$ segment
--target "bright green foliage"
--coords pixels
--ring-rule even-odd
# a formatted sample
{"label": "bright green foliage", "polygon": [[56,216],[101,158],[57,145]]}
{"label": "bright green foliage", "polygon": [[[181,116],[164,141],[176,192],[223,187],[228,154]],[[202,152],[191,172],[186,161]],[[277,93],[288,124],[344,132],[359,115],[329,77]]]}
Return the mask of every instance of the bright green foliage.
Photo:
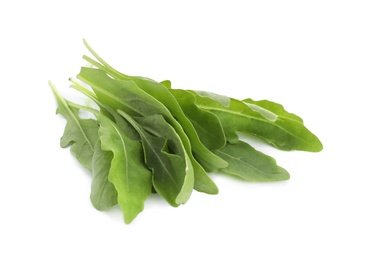
{"label": "bright green foliage", "polygon": [[111,121],[103,115],[99,115],[98,120],[101,126],[99,130],[99,135],[101,142],[101,148],[105,151],[111,151],[113,154],[107,180],[113,184],[117,192],[117,200],[124,214],[125,223],[129,223],[143,210],[145,199],[151,194],[152,180],[150,171],[145,167],[144,162],[142,148],[140,142],[129,139],[124,133],[124,129],[120,129]]}
{"label": "bright green foliage", "polygon": [[[286,170],[277,165],[275,159],[260,152],[239,139],[238,132],[248,133],[259,137],[281,150],[297,150],[317,152],[323,148],[319,139],[305,127],[301,118],[285,110],[282,105],[267,100],[257,101],[250,99],[239,100],[204,91],[173,89],[169,80],[159,82],[143,77],[136,77],[123,74],[112,67],[99,56],[85,41],[84,44],[97,60],[83,56],[92,66],[82,67],[77,76],[78,80],[71,79],[72,87],[94,102],[96,109],[88,104],[84,106],[67,101],[56,90],[54,86],[50,83],[58,105],[57,112],[66,118],[67,122],[60,144],[64,148],[68,146],[82,166],[92,171],[92,179],[90,199],[95,208],[99,210],[106,210],[117,204],[121,207],[125,223],[131,223],[143,209],[146,198],[153,192],[158,192],[171,206],[176,207],[187,202],[191,196],[193,190],[210,194],[218,194],[218,188],[207,173],[214,172],[237,176],[244,180],[252,182],[267,182],[288,180],[290,175]],[[91,113],[92,119],[83,119],[78,115],[81,109]],[[82,82],[90,87],[83,86]]]}
{"label": "bright green foliage", "polygon": [[[215,194],[219,191],[213,182],[206,173],[204,168],[210,168],[215,169],[228,166],[225,161],[218,157],[199,142],[197,142],[200,148],[207,151],[206,157],[214,159],[215,163],[206,167],[203,159],[200,163],[194,158],[193,151],[194,144],[191,143],[181,124],[174,118],[169,109],[152,96],[148,94],[136,86],[134,82],[130,80],[119,80],[111,78],[102,69],[82,68],[78,77],[86,83],[90,85],[98,99],[101,103],[110,104],[106,106],[114,110],[120,110],[132,116],[162,115],[167,122],[173,127],[181,139],[187,154],[193,165],[194,177],[196,181],[195,186],[195,190],[211,194]],[[189,130],[196,134],[195,130],[189,121],[187,125]]]}

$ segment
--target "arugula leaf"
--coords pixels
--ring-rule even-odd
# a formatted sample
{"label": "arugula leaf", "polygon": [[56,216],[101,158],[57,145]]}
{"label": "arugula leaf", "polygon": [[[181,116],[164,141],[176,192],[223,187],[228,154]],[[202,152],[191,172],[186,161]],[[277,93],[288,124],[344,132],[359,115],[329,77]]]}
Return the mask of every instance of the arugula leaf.
{"label": "arugula leaf", "polygon": [[92,178],[90,199],[95,208],[102,211],[108,209],[117,204],[117,198],[118,194],[114,186],[108,179],[109,174],[111,166],[111,162],[113,158],[113,154],[109,151],[105,151],[101,149],[101,143],[99,139],[95,146],[94,152],[92,160]]}
{"label": "arugula leaf", "polygon": [[204,110],[199,109],[195,104],[195,96],[190,92],[185,90],[177,89],[171,89],[172,96],[174,96],[184,112],[186,116],[192,123],[200,140],[207,148],[211,150],[215,150],[225,146],[226,144],[226,138],[219,120],[214,114]]}
{"label": "arugula leaf", "polygon": [[67,123],[63,135],[60,140],[60,145],[63,149],[70,146],[70,151],[85,168],[91,170],[92,159],[94,151],[94,147],[98,139],[98,125],[96,120],[90,119],[81,119],[78,114],[79,109],[69,106],[66,101],[58,92],[51,82],[48,82],[51,88],[57,101],[58,106],[57,113],[63,115],[67,119]]}
{"label": "arugula leaf", "polygon": [[191,164],[187,166],[184,158],[176,154],[169,153],[168,146],[168,137],[173,135],[173,128],[167,124],[163,124],[165,127],[162,131],[167,133],[156,136],[149,133],[131,117],[123,111],[118,110],[118,113],[122,115],[137,131],[141,137],[145,158],[146,165],[152,170],[153,176],[153,185],[156,191],[163,197],[164,197],[169,204],[175,207],[186,202],[190,198],[194,183],[194,175]]}
{"label": "arugula leaf", "polygon": [[[194,172],[194,189],[198,191],[203,192],[210,194],[218,194],[218,188],[205,172],[198,162],[196,160],[192,160],[188,154],[183,144],[181,139],[174,129],[164,120],[163,116],[159,115],[149,115],[151,116],[139,117],[135,117],[135,121],[139,123],[146,131],[155,136],[159,137],[163,137],[167,139],[168,148],[170,153],[176,154],[182,157],[186,164],[186,171],[197,169]],[[187,175],[188,180],[184,181],[191,183],[192,175],[187,174]]]}
{"label": "arugula leaf", "polygon": [[141,146],[140,142],[132,140],[126,136],[124,130],[117,127],[117,125],[105,116],[101,114],[98,117],[98,121],[100,125],[99,133],[99,137],[101,141],[101,148],[105,151],[111,151],[113,155],[108,175],[108,179],[114,186],[118,195],[117,200],[123,212],[125,223],[130,223],[144,208],[144,202],[151,193],[152,189],[152,175],[148,169],[144,166],[142,146]]}
{"label": "arugula leaf", "polygon": [[322,145],[319,139],[311,132],[299,121],[277,115],[272,118],[271,114],[268,116],[260,111],[256,111],[255,106],[253,109],[247,104],[238,100],[230,98],[230,105],[226,107],[220,103],[208,97],[202,97],[193,92],[196,96],[196,104],[199,108],[210,111],[218,117],[223,127],[228,140],[232,143],[236,143],[239,139],[237,135],[238,131],[255,135],[265,140],[279,149],[284,150],[297,150],[317,152],[322,150]]}
{"label": "arugula leaf", "polygon": [[228,143],[226,146],[214,152],[217,154],[229,163],[228,167],[219,170],[220,172],[228,174],[237,176],[246,180],[250,182],[266,182],[288,180],[290,177],[289,173],[284,169],[277,165],[275,159],[265,154],[254,149],[253,147],[246,143],[241,141],[236,142],[238,143],[232,144]]}
{"label": "arugula leaf", "polygon": [[133,117],[134,121],[138,124],[148,133],[154,136],[158,137],[162,137],[167,139],[168,148],[170,153],[176,154],[186,159],[188,165],[186,167],[192,168],[189,158],[178,134],[170,124],[164,119],[162,115],[150,115],[142,117]]}
{"label": "arugula leaf", "polygon": [[223,168],[227,166],[227,163],[219,157],[210,151],[201,141],[193,125],[187,116],[186,116],[175,98],[167,88],[160,84],[154,81],[145,78],[137,77],[130,77],[136,83],[138,87],[142,89],[163,104],[170,110],[172,115],[181,125],[186,134],[190,141],[193,153],[202,166],[210,166],[214,169]]}

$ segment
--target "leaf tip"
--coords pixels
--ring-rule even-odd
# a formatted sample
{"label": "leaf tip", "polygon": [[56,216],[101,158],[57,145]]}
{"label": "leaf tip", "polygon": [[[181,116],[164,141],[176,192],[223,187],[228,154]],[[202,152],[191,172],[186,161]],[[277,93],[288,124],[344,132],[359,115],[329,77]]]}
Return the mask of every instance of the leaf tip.
{"label": "leaf tip", "polygon": [[49,87],[51,87],[54,91],[55,87],[52,81],[50,79],[48,82]]}

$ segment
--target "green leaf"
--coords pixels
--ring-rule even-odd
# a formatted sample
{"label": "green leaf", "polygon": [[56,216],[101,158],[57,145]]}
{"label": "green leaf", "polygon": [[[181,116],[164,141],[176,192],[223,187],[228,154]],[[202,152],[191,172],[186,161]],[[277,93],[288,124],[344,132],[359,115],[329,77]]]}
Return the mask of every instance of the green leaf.
{"label": "green leaf", "polygon": [[217,154],[229,163],[228,167],[221,169],[220,168],[220,172],[228,174],[237,176],[251,182],[270,182],[275,181],[288,180],[290,176],[288,172],[284,169],[277,165],[275,159],[256,150],[253,147],[246,143],[241,141],[236,142],[238,143],[232,144],[228,143],[226,146],[214,152]]}
{"label": "green leaf", "polygon": [[108,179],[114,186],[118,194],[117,201],[123,212],[125,223],[130,223],[144,208],[144,203],[147,197],[151,194],[152,184],[152,176],[150,171],[146,168],[144,163],[142,146],[140,142],[132,140],[125,135],[125,129],[119,129],[115,123],[110,120],[104,115],[100,114],[98,118],[98,121],[101,126],[99,130],[99,137],[101,141],[101,148],[105,151],[110,151],[113,153],[113,157],[111,161],[111,166],[108,175]]}
{"label": "green leaf", "polygon": [[182,126],[172,115],[170,111],[161,103],[156,99],[136,86],[134,82],[130,80],[117,80],[110,77],[103,71],[99,69],[87,68],[82,68],[78,77],[78,78],[90,85],[100,102],[105,104],[115,110],[121,110],[131,116],[145,116],[157,114],[163,116],[168,123],[173,127],[180,137],[183,145],[190,159],[193,166],[195,178],[194,188],[198,191],[213,194],[219,193],[217,187],[207,174],[204,169],[194,157],[192,153],[192,148],[189,139]]}
{"label": "green leaf", "polygon": [[180,123],[182,127],[190,141],[192,150],[195,156],[202,166],[207,166],[213,169],[217,169],[226,167],[227,163],[219,157],[210,151],[201,141],[193,125],[189,119],[184,113],[179,104],[175,98],[171,93],[169,89],[158,83],[152,80],[146,78],[138,77],[130,77],[137,85],[140,88],[152,96],[167,107],[167,109],[171,111],[172,116]]}
{"label": "green leaf", "polygon": [[[182,146],[176,133],[173,129],[162,117],[152,116],[140,120],[145,124],[145,128],[143,127],[131,117],[122,111],[118,111],[137,131],[141,137],[145,158],[146,165],[152,170],[153,176],[153,185],[156,191],[171,205],[175,207],[186,202],[189,198],[193,189],[194,181],[194,174],[192,166],[179,145]],[[157,123],[161,129],[147,123],[156,119],[160,119]],[[181,155],[170,153],[168,145],[170,145],[172,151],[176,151]],[[157,136],[153,135],[152,133],[156,134]]]}
{"label": "green leaf", "polygon": [[238,131],[255,135],[265,140],[279,149],[284,150],[297,150],[317,152],[322,150],[322,145],[319,139],[311,132],[298,120],[294,120],[274,114],[266,109],[262,112],[262,108],[257,109],[254,104],[251,109],[251,104],[247,104],[244,102],[234,99],[230,99],[230,104],[228,108],[219,103],[209,98],[196,95],[196,104],[199,108],[207,110],[215,114],[219,119],[223,127],[228,140],[232,143],[239,141],[237,134]]}
{"label": "green leaf", "polygon": [[192,190],[194,186],[194,170],[192,165],[191,160],[184,147],[181,138],[171,125],[160,115],[150,115],[143,117],[135,117],[135,121],[148,133],[152,135],[160,138],[162,137],[166,139],[168,149],[168,153],[177,155],[181,157],[185,163],[185,177],[182,189],[176,199],[177,203],[182,203],[186,202],[189,198]]}
{"label": "green leaf", "polygon": [[[215,194],[218,192],[218,188],[203,170],[199,164],[195,160],[193,163],[190,157],[187,153],[182,141],[179,136],[169,124],[164,120],[163,116],[159,115],[150,115],[152,116],[140,117],[136,117],[135,119],[146,131],[155,136],[159,137],[163,137],[167,139],[168,147],[170,152],[176,154],[180,156],[184,159],[185,163],[186,171],[193,170],[194,166],[195,167],[201,168],[196,171],[194,178],[194,189],[198,191],[205,192],[211,194]],[[187,174],[187,178],[189,179],[184,182],[192,183],[191,182],[192,175]],[[203,175],[198,173],[203,171]]]}
{"label": "green leaf", "polygon": [[108,179],[109,174],[111,166],[111,162],[113,158],[113,154],[109,151],[105,151],[101,149],[101,143],[102,142],[98,141],[95,146],[94,153],[92,160],[92,179],[90,199],[95,208],[99,210],[106,210],[117,204],[117,198],[118,194],[114,186]]}
{"label": "green leaf", "polygon": [[57,113],[61,114],[67,119],[67,123],[62,138],[61,136],[60,144],[62,148],[70,147],[71,152],[83,166],[89,170],[91,170],[92,159],[94,151],[94,147],[98,139],[98,125],[96,120],[90,119],[81,119],[78,114],[79,109],[72,107],[68,105],[66,100],[59,94],[54,86],[50,82],[49,84],[56,98],[58,105]]}
{"label": "green leaf", "polygon": [[[210,194],[218,194],[218,188],[206,172],[218,172],[238,177],[251,182],[270,182],[290,179],[289,173],[277,164],[275,159],[258,151],[248,144],[239,140],[239,132],[255,135],[281,150],[299,150],[317,152],[324,148],[318,138],[304,126],[303,120],[298,116],[289,112],[280,104],[266,100],[255,101],[251,99],[238,100],[210,92],[202,91],[173,89],[169,80],[158,82],[148,78],[126,75],[113,68],[106,62],[84,41],[85,45],[95,58],[83,56],[90,64],[88,68],[83,67],[75,80],[71,78],[72,86],[95,103],[86,102],[85,106],[65,100],[50,83],[58,104],[57,112],[68,119],[60,143],[61,147],[68,147],[82,165],[92,171],[92,178],[90,200],[97,210],[106,210],[117,204],[121,207],[125,223],[131,223],[144,208],[146,198],[153,193],[158,193],[171,205],[175,207],[188,202],[193,189]],[[82,119],[81,110],[93,114],[96,119]]]}
{"label": "green leaf", "polygon": [[162,115],[150,115],[143,117],[135,117],[133,118],[136,123],[149,134],[158,137],[162,137],[167,139],[168,148],[170,153],[176,154],[184,158],[188,158],[185,160],[188,162],[186,166],[192,168],[190,161],[186,153],[186,151],[178,134],[170,124],[164,119]]}
{"label": "green leaf", "polygon": [[[214,154],[208,149],[204,145],[200,140],[195,129],[189,119],[185,115],[180,106],[169,90],[166,82],[162,84],[148,78],[129,76],[119,72],[113,68],[102,59],[87,45],[87,46],[91,52],[102,64],[100,64],[87,57],[84,58],[98,67],[100,72],[104,74],[107,73],[115,79],[123,82],[128,81],[132,81],[136,83],[136,86],[147,93],[158,102],[157,106],[164,106],[169,110],[172,115],[168,115],[168,113],[155,113],[151,112],[150,114],[162,114],[168,122],[179,132],[178,128],[174,123],[173,116],[178,121],[186,134],[188,139],[190,140],[192,150],[196,156],[197,160],[203,165],[209,168],[216,169],[226,167],[227,163],[219,157]],[[82,68],[78,78],[90,84],[94,81],[89,81],[89,77],[93,72],[91,68]],[[130,106],[130,109],[136,112],[135,108],[140,107],[141,99],[137,99],[137,106]],[[118,108],[132,116],[132,111],[127,111],[127,108]],[[103,81],[100,81],[95,87],[98,85],[102,86]],[[107,78],[111,79],[108,75]]]}
{"label": "green leaf", "polygon": [[190,120],[194,127],[198,135],[200,140],[207,148],[211,150],[215,150],[220,148],[226,145],[226,138],[219,120],[214,114],[204,110],[199,109],[195,104],[195,96],[190,92],[185,90],[177,89],[171,89],[172,94],[180,105],[186,116]]}

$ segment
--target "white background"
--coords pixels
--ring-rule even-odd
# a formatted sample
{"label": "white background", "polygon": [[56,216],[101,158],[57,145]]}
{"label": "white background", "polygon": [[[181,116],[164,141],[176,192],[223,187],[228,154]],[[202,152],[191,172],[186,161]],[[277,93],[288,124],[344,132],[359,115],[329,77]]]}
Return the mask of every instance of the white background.
{"label": "white background", "polygon": [[[369,110],[368,106],[370,77],[370,1],[232,1],[35,1],[1,1],[0,6],[0,71],[1,79],[0,120],[1,155],[0,172],[0,259],[216,259],[335,259],[370,259],[370,229]],[[69,88],[68,78],[77,74],[84,63],[81,56],[87,53],[81,41],[84,37],[101,56],[125,74],[146,76],[158,80],[171,79],[174,88],[200,89],[239,98],[268,99],[283,104],[287,110],[303,117],[306,126],[322,140],[325,149],[319,153],[279,151],[253,139],[252,144],[258,149],[273,156],[291,175],[291,179],[285,183],[253,184],[215,174],[210,175],[221,191],[215,196],[194,192],[188,203],[178,208],[172,208],[155,195],[146,202],[145,209],[131,225],[125,225],[118,207],[106,213],[95,210],[89,200],[91,176],[77,164],[68,149],[61,149],[58,144],[65,125],[64,119],[55,115],[56,103],[47,82],[51,79],[65,97],[80,98],[79,94]]]}

